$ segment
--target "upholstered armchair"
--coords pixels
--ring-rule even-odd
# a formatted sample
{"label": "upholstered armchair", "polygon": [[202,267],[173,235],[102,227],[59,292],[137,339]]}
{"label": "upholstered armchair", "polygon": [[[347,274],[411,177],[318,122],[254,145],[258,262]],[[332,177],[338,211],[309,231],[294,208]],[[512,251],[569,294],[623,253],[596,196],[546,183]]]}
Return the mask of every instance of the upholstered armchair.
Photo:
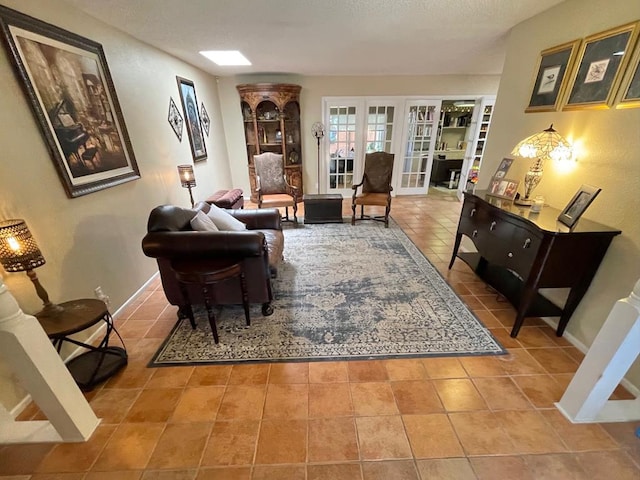
{"label": "upholstered armchair", "polygon": [[[366,153],[363,178],[359,184],[351,186],[353,190],[352,203],[352,225],[355,225],[356,220],[361,220],[366,219],[370,220],[383,221],[388,229],[388,222],[391,205],[391,192],[393,189],[391,185],[393,170],[394,154],[383,152]],[[364,205],[371,206],[385,207],[385,211],[384,215],[364,215]],[[360,218],[356,218],[356,206],[360,204]],[[362,192],[357,194],[360,187]]]}
{"label": "upholstered armchair", "polygon": [[297,215],[298,189],[288,183],[285,175],[283,159],[283,155],[267,152],[262,154],[254,156],[254,163],[256,175],[256,188],[258,199],[258,208],[270,208],[285,207],[285,215],[281,221],[290,221],[288,207],[293,207],[293,223],[297,225]]}

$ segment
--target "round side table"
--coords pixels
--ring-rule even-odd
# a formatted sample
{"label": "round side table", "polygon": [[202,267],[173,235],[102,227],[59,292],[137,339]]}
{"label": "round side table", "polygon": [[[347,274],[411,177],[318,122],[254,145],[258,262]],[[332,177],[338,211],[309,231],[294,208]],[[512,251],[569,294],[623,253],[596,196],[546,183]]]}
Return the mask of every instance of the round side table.
{"label": "round side table", "polygon": [[[122,339],[115,328],[113,319],[106,305],[103,301],[95,299],[79,299],[61,303],[62,311],[56,313],[35,315],[56,349],[59,353],[65,341],[87,349],[87,351],[69,360],[66,365],[75,381],[83,391],[90,391],[97,385],[113,375],[126,365],[128,357]],[[102,321],[106,323],[106,332],[98,346],[91,345],[72,338],[71,335],[82,331]],[[123,347],[109,346],[109,338],[114,331],[122,343]]]}

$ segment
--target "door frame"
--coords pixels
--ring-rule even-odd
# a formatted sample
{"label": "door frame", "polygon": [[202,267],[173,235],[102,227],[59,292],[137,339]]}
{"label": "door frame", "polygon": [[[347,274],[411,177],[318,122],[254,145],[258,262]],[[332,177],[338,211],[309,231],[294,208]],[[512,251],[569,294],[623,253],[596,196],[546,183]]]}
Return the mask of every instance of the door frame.
{"label": "door frame", "polygon": [[[345,106],[356,106],[356,135],[354,151],[354,183],[361,180],[364,163],[366,133],[368,108],[375,105],[381,105],[394,106],[394,127],[392,141],[392,153],[396,154],[392,183],[394,190],[391,195],[397,195],[401,181],[402,165],[400,154],[408,138],[408,122],[405,121],[408,110],[408,103],[417,101],[434,102],[440,102],[440,106],[437,110],[437,115],[439,120],[442,101],[475,100],[471,125],[467,132],[468,141],[465,151],[457,195],[461,200],[463,190],[461,186],[473,161],[473,154],[477,140],[479,117],[484,108],[485,103],[495,99],[495,95],[461,94],[451,95],[410,95],[388,96],[383,95],[353,96],[322,96],[321,101],[321,109],[323,121],[327,133],[322,140],[323,147],[321,153],[320,178],[318,178],[318,192],[327,194],[330,155],[328,134],[329,130],[329,106],[335,106],[336,102],[340,103]],[[428,194],[433,160],[434,142],[429,151],[425,184],[425,190],[419,194]],[[344,189],[333,191],[351,196],[352,191]]]}

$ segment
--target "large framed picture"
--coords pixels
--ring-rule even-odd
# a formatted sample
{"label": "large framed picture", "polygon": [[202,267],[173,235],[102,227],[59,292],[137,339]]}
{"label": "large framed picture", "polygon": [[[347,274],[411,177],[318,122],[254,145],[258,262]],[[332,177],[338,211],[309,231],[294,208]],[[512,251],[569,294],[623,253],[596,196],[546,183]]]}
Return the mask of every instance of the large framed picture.
{"label": "large framed picture", "polygon": [[201,121],[199,112],[194,83],[190,80],[177,76],[177,81],[183,110],[186,123],[186,128],[190,142],[193,160],[195,162],[202,161],[207,158],[207,154]]}
{"label": "large framed picture", "polygon": [[588,207],[593,201],[601,190],[600,188],[585,184],[583,184],[566,206],[558,217],[558,220],[569,227],[573,227]]}
{"label": "large framed picture", "polygon": [[626,72],[619,89],[616,101],[616,108],[629,108],[640,107],[640,40],[638,43],[627,67]]}
{"label": "large framed picture", "polygon": [[37,121],[68,196],[76,197],[140,178],[139,172],[102,46],[98,43],[0,5],[0,25],[4,42]]}
{"label": "large framed picture", "polygon": [[537,112],[554,111],[558,110],[566,91],[567,78],[574,64],[580,40],[579,39],[541,51],[534,79],[530,100],[525,112]]}
{"label": "large framed picture", "polygon": [[631,55],[630,51],[638,34],[638,21],[587,37],[580,48],[579,61],[574,69],[564,110],[589,109],[601,109],[610,107],[613,103],[617,88],[626,65]]}

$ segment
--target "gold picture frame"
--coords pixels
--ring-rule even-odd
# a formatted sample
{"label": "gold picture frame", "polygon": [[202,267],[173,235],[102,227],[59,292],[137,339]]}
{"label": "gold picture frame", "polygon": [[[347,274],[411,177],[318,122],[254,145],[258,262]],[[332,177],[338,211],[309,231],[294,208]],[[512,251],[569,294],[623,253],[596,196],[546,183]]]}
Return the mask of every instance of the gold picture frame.
{"label": "gold picture frame", "polygon": [[616,98],[616,109],[631,108],[635,108],[640,107],[640,41],[639,39],[627,66],[627,68],[621,83]]}
{"label": "gold picture frame", "polygon": [[631,55],[630,49],[635,43],[638,33],[638,21],[623,25],[586,37],[582,43],[578,56],[579,60],[573,70],[562,110],[597,109],[606,109],[613,105],[618,85]]}
{"label": "gold picture frame", "polygon": [[567,79],[572,71],[581,39],[576,40],[543,50],[540,54],[532,83],[530,100],[525,112],[537,112],[558,111],[567,89]]}

